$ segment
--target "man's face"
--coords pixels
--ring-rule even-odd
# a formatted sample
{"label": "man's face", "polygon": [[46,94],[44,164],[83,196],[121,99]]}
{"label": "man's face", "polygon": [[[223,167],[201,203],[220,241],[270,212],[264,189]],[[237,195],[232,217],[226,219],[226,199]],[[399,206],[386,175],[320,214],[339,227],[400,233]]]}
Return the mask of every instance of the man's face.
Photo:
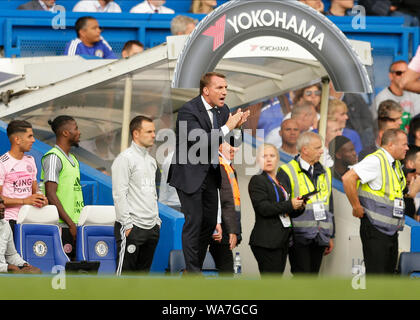
{"label": "man's face", "polygon": [[227,93],[227,83],[225,79],[217,76],[212,76],[210,80],[210,82],[207,86],[203,88],[203,95],[206,101],[213,107],[215,106],[222,107],[225,105],[225,100]]}
{"label": "man's face", "polygon": [[347,166],[356,164],[358,161],[358,157],[353,144],[350,140],[342,146],[339,151],[336,155],[336,159],[339,159],[343,161]]}
{"label": "man's face", "polygon": [[14,143],[15,143],[19,146],[19,150],[22,152],[28,152],[31,150],[32,146],[35,141],[35,140],[32,128],[28,128],[25,132],[22,132],[16,133],[14,138],[13,139]]}
{"label": "man's face", "polygon": [[186,27],[184,33],[184,35],[188,35],[192,33],[195,28],[196,25],[193,23],[189,23]]}
{"label": "man's face", "polygon": [[390,128],[396,129],[400,128],[400,127],[402,124],[402,112],[394,111],[396,110],[390,110],[388,118],[391,120],[387,121],[388,125],[387,124],[388,129],[392,129]]}
{"label": "man's face", "polygon": [[322,141],[318,138],[312,138],[310,143],[307,145],[302,147],[302,151],[301,154],[302,158],[310,164],[312,165],[318,162],[323,154],[323,151],[324,153]]}
{"label": "man's face", "polygon": [[395,85],[399,85],[399,84],[401,81],[403,74],[408,70],[408,66],[407,63],[403,62],[399,63],[397,63],[393,65],[389,74],[389,78],[392,84],[393,83]]}
{"label": "man's face", "polygon": [[69,121],[66,125],[65,129],[64,130],[66,131],[67,137],[71,145],[72,146],[79,147],[81,133],[80,132],[77,124],[76,121]]}
{"label": "man's face", "polygon": [[133,131],[133,138],[134,142],[138,144],[140,146],[147,148],[153,146],[156,137],[155,126],[153,122],[146,121],[142,121],[141,126],[139,129]]}
{"label": "man's face", "polygon": [[143,52],[145,50],[142,47],[137,45],[133,44],[129,50],[126,50],[122,51],[122,56],[123,58],[127,58],[139,53]]}
{"label": "man's face", "polygon": [[394,159],[399,160],[403,160],[405,157],[406,153],[409,148],[408,147],[407,137],[404,133],[399,133],[395,140],[396,141],[391,142],[389,146],[390,152]]}
{"label": "man's face", "polygon": [[315,107],[312,107],[311,110],[305,113],[301,113],[296,119],[297,122],[299,127],[300,132],[305,132],[307,131],[313,126],[316,115]]}
{"label": "man's face", "polygon": [[54,6],[55,5],[55,1],[57,0],[42,0],[47,7],[50,8]]}
{"label": "man's face", "polygon": [[229,143],[225,142],[221,144],[219,148],[220,153],[228,160],[231,161],[233,161],[235,154],[239,149],[239,148],[231,146]]}
{"label": "man's face", "polygon": [[300,132],[299,127],[296,121],[292,119],[290,119],[284,121],[281,126],[280,135],[282,137],[282,141],[287,144],[290,145],[296,145]]}
{"label": "man's face", "polygon": [[88,19],[86,23],[85,27],[79,31],[80,37],[83,41],[85,41],[90,44],[93,44],[99,41],[100,41],[101,34],[101,30],[99,26],[98,21],[95,19]]}

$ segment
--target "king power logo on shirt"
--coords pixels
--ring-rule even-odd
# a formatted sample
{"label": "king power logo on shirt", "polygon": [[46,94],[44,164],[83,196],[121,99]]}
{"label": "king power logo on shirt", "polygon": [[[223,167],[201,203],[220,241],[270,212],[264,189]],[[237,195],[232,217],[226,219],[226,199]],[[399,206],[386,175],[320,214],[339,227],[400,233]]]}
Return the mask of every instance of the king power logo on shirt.
{"label": "king power logo on shirt", "polygon": [[249,12],[244,12],[228,17],[224,15],[216,21],[216,23],[203,32],[202,35],[212,37],[213,39],[213,53],[224,44],[227,29],[225,28],[228,26],[233,29],[235,35],[253,28],[276,27],[300,36],[315,45],[321,52],[324,46],[325,34],[317,30],[317,26],[309,24],[306,19],[299,18],[295,15],[277,10],[273,11],[268,9],[261,9],[259,10],[252,10]]}

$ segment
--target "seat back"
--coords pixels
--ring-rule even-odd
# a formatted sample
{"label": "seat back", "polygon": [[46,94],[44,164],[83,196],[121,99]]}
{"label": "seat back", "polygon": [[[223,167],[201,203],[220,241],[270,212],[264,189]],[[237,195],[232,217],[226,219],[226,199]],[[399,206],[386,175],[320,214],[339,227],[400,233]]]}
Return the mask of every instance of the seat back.
{"label": "seat back", "polygon": [[63,249],[58,222],[58,213],[56,207],[51,205],[40,208],[25,205],[19,211],[17,223],[15,227],[15,242],[18,253],[30,264],[40,268],[43,273],[52,273],[53,267],[59,265],[65,267],[66,262],[69,260]]}
{"label": "seat back", "polygon": [[116,270],[116,264],[117,254],[116,243],[114,234],[115,212],[114,206],[85,206],[82,210],[78,225],[78,229],[76,253],[76,259],[79,261],[100,261],[99,273],[114,273]]}
{"label": "seat back", "polygon": [[398,269],[401,275],[408,276],[412,275],[413,273],[417,273],[417,276],[420,275],[420,252],[404,252],[400,254],[399,267]]}
{"label": "seat back", "polygon": [[[185,270],[186,267],[184,255],[182,250],[172,250],[169,255],[168,271],[173,274],[175,273],[179,273]],[[205,259],[203,263],[202,272],[205,275],[217,275],[217,269],[213,258],[210,252],[207,251]]]}

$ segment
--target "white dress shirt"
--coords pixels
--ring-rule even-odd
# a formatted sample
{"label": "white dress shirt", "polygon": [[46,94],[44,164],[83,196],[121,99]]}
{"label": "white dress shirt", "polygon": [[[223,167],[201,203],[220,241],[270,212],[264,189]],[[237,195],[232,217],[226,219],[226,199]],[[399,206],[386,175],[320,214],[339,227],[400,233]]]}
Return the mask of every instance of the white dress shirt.
{"label": "white dress shirt", "polygon": [[[355,165],[349,168],[354,170],[359,177],[362,184],[368,183],[372,190],[380,190],[382,187],[381,163],[378,157],[374,156],[365,157],[365,158]],[[391,166],[395,159],[391,155],[389,152],[382,148],[386,155],[387,159]]]}
{"label": "white dress shirt", "polygon": [[122,11],[119,5],[113,1],[109,2],[105,7],[102,7],[98,0],[81,0],[74,6],[73,11],[74,12],[96,12],[117,13],[121,13]]}
{"label": "white dress shirt", "polygon": [[[174,10],[171,9],[164,6],[155,7],[150,3],[146,0],[141,3],[133,7],[130,11],[130,13],[152,13],[171,14],[175,14]],[[157,12],[154,11],[157,10]]]}

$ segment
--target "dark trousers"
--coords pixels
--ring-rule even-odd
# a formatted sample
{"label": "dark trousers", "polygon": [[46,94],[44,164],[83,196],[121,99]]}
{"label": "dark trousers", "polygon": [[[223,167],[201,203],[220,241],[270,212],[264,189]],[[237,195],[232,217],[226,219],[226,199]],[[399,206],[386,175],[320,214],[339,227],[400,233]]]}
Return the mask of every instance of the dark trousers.
{"label": "dark trousers", "polygon": [[381,232],[374,227],[366,216],[361,219],[360,233],[363,249],[364,260],[367,274],[393,274],[396,268],[398,257],[398,231],[394,236],[389,236]]}
{"label": "dark trousers", "polygon": [[153,259],[155,250],[158,243],[160,233],[160,229],[159,225],[155,225],[152,229],[142,229],[134,225],[128,237],[125,237],[125,233],[122,232],[122,227],[119,222],[115,222],[114,229],[114,233],[116,240],[118,256],[117,261],[118,270],[123,273],[130,272],[149,272]]}
{"label": "dark trousers", "polygon": [[257,261],[258,265],[259,271],[261,275],[273,273],[283,273],[285,269],[288,251],[286,246],[281,248],[267,248],[256,246],[251,246],[251,249]]}
{"label": "dark trousers", "polygon": [[320,268],[322,261],[322,259],[326,246],[320,246],[314,241],[310,242],[312,243],[306,245],[296,242],[290,247],[289,252],[289,258],[291,266],[291,272],[294,274],[304,273],[315,274],[319,273]]}
{"label": "dark trousers", "polygon": [[233,256],[232,252],[228,243],[220,243],[216,241],[212,240],[210,244],[209,250],[214,260],[219,273],[232,274],[232,276],[234,271],[233,266]]}
{"label": "dark trousers", "polygon": [[63,248],[64,251],[71,261],[75,261],[76,257],[76,242],[70,232],[70,230],[71,229],[62,227],[61,230],[61,236]]}
{"label": "dark trousers", "polygon": [[185,217],[182,234],[182,243],[187,272],[200,272],[205,258],[206,252],[211,240],[217,222],[218,202],[218,187],[217,180],[219,168],[215,169],[211,166],[201,187],[196,193],[188,194],[177,188],[178,195],[181,203],[181,209]]}

